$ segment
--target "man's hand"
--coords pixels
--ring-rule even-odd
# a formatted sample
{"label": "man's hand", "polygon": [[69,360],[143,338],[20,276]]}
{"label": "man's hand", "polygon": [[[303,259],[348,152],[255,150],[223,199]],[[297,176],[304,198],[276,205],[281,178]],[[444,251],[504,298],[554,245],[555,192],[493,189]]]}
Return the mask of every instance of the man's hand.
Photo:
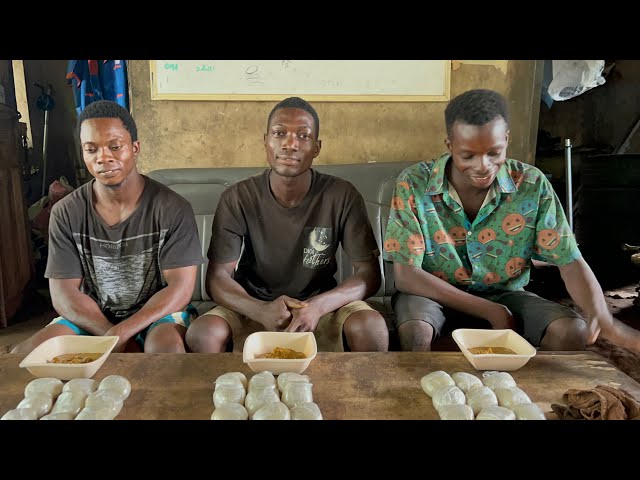
{"label": "man's hand", "polygon": [[299,309],[299,308],[292,311],[292,319],[289,326],[284,330],[290,332],[311,332],[315,331],[321,315],[312,303],[309,303],[305,308]]}
{"label": "man's hand", "polygon": [[120,353],[124,352],[131,337],[128,333],[126,333],[120,324],[116,324],[107,331],[103,336],[118,336],[119,340],[118,342],[112,351],[115,353]]}
{"label": "man's hand", "polygon": [[601,333],[602,333],[605,338],[610,336],[615,337],[616,333],[613,328],[613,318],[607,310],[606,312],[598,313],[588,318],[587,322],[588,326],[588,332],[587,345],[592,345],[597,339]]}
{"label": "man's hand", "polygon": [[268,331],[282,331],[289,326],[292,318],[292,313],[290,309],[297,311],[306,307],[306,303],[284,295],[279,297],[271,302],[267,303],[260,313],[260,323],[262,323]]}
{"label": "man's hand", "polygon": [[630,350],[639,355],[640,355],[640,331],[627,325],[613,317],[610,313],[607,312],[600,315],[596,315],[588,320],[588,325],[589,333],[588,344],[593,343],[598,337],[596,334],[599,328],[601,330],[599,336],[619,346]]}
{"label": "man's hand", "polygon": [[492,302],[493,304],[488,311],[483,317],[492,324],[493,329],[510,329],[515,330],[516,327],[513,315],[507,307],[499,303]]}

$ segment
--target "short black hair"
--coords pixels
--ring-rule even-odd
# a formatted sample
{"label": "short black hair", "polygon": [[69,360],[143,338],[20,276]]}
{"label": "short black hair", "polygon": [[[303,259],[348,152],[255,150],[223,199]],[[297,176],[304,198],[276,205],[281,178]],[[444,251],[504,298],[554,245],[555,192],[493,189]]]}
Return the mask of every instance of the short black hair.
{"label": "short black hair", "polygon": [[448,137],[451,137],[453,124],[458,120],[466,124],[478,126],[483,126],[500,117],[504,119],[507,126],[509,122],[509,115],[507,103],[505,97],[495,91],[486,89],[474,89],[460,94],[450,101],[445,110],[445,120]]}
{"label": "short black hair", "polygon": [[267,131],[271,120],[275,112],[280,109],[287,108],[294,108],[301,109],[309,113],[314,119],[316,138],[319,136],[320,123],[318,115],[316,111],[309,102],[299,97],[293,97],[284,99],[274,106],[269,115],[267,125]]}
{"label": "short black hair", "polygon": [[86,120],[96,118],[118,118],[122,120],[124,127],[130,134],[133,142],[137,141],[137,128],[133,118],[127,109],[115,102],[107,100],[100,100],[91,103],[82,111],[78,118],[77,129],[78,138],[79,136],[81,124]]}

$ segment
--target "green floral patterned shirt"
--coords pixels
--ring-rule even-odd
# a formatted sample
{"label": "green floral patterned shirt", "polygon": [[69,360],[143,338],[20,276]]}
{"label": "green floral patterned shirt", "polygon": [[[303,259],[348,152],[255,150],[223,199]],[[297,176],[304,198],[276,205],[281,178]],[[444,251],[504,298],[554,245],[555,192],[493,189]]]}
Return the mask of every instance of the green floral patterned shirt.
{"label": "green floral patterned shirt", "polygon": [[481,292],[521,290],[529,282],[531,259],[542,260],[557,265],[564,265],[582,257],[570,228],[560,202],[548,180],[538,168],[509,158],[500,168],[485,202],[472,223],[468,220],[457,194],[446,178],[445,168],[451,156],[446,154],[431,162],[421,162],[404,170],[397,179],[384,241],[384,259],[405,265],[416,266],[460,288]]}

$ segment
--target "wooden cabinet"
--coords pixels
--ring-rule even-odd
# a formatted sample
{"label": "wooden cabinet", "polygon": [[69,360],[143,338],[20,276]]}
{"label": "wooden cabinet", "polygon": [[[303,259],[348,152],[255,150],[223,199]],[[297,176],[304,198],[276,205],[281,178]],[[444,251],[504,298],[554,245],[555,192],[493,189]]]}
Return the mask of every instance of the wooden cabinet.
{"label": "wooden cabinet", "polygon": [[0,327],[6,327],[9,321],[20,307],[25,289],[29,284],[33,274],[33,265],[30,232],[22,186],[20,159],[24,154],[22,144],[17,111],[0,103]]}

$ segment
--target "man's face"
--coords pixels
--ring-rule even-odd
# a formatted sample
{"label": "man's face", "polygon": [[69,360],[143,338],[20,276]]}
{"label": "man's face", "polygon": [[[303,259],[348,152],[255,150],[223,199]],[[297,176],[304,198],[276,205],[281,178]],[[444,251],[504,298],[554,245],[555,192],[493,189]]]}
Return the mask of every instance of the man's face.
{"label": "man's face", "polygon": [[498,118],[482,126],[469,125],[457,121],[453,124],[451,136],[444,141],[452,156],[453,166],[451,174],[455,181],[459,182],[462,186],[477,189],[486,189],[491,185],[500,167],[506,161],[506,151],[508,143],[509,131],[506,123],[503,118]]}
{"label": "man's face", "polygon": [[321,143],[317,138],[317,129],[311,114],[302,109],[294,108],[283,108],[276,111],[270,121],[267,132],[264,136],[264,142],[267,154],[267,160],[271,168],[279,175],[286,177],[296,177],[306,172],[311,166],[314,158],[320,153]]}
{"label": "man's face", "polygon": [[140,146],[139,141],[133,142],[130,133],[125,129],[122,121],[118,118],[92,118],[82,122],[80,130],[80,139],[82,147],[84,161],[90,173],[98,181],[107,187],[116,188],[120,186],[136,167],[135,160],[139,154]]}

